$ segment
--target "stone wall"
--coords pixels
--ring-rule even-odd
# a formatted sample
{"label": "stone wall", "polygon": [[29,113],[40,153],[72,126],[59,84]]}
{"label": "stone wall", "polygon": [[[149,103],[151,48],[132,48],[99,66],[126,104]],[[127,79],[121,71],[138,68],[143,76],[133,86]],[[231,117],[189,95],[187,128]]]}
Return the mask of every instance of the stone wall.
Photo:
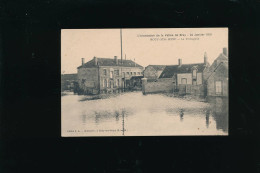
{"label": "stone wall", "polygon": [[98,76],[98,69],[96,68],[81,68],[79,69],[78,70],[78,80],[79,88],[84,91],[82,92],[89,93],[96,93],[99,85]]}
{"label": "stone wall", "polygon": [[[188,79],[187,80],[187,84],[190,85],[192,84],[192,73],[180,73],[182,74],[177,74],[177,83],[178,85],[183,83],[181,83],[182,78]],[[202,83],[202,73],[197,73],[197,79],[196,77],[197,85],[203,84]]]}
{"label": "stone wall", "polygon": [[154,93],[162,93],[167,92],[165,93],[172,92],[173,92],[173,79],[170,78],[168,79],[165,78],[157,81],[158,82],[147,82],[147,78],[143,78],[142,84],[142,88],[143,94]]}
{"label": "stone wall", "polygon": [[[207,85],[207,92],[208,96],[228,96],[228,71],[224,66],[220,66],[216,71],[212,73],[212,75],[208,78]],[[216,81],[221,81],[222,85],[222,92],[220,93],[216,93]]]}

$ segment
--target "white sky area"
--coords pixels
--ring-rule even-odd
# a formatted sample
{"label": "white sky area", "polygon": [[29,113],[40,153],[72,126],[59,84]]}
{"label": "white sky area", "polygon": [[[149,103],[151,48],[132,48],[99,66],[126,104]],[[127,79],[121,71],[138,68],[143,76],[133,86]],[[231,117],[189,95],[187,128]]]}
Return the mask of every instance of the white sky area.
{"label": "white sky area", "polygon": [[[204,60],[204,53],[207,52],[208,58],[208,62],[211,64],[217,58],[220,53],[222,53],[223,47],[228,47],[228,28],[169,28],[165,29],[122,29],[123,60],[124,58],[133,60],[135,59],[136,63],[145,67],[149,65],[174,65],[178,64],[178,59],[181,58],[183,64],[196,63],[202,63]],[[121,58],[120,35],[120,29],[63,29],[61,32],[61,73],[64,74],[77,73],[77,67],[81,65],[81,58],[85,58],[85,63],[94,58],[94,56],[104,58],[112,58],[117,55],[119,60]],[[175,38],[180,40],[151,41],[150,38]],[[140,35],[152,35],[161,34],[165,36],[162,37],[140,37]],[[186,34],[186,36],[166,37],[165,34]],[[196,34],[205,34],[210,32],[212,36],[194,36]],[[199,38],[199,40],[186,40],[187,38]],[[181,38],[186,39],[181,41]]]}

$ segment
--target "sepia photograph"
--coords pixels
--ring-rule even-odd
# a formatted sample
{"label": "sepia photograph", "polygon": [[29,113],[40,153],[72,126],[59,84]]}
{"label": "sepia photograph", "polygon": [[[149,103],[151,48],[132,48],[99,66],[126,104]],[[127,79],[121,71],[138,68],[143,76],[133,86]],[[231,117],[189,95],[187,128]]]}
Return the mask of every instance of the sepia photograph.
{"label": "sepia photograph", "polygon": [[213,135],[228,136],[229,113],[228,108],[229,87],[228,42],[228,28],[142,28],[134,29],[121,28],[117,29],[61,29],[61,137],[118,136],[209,136]]}

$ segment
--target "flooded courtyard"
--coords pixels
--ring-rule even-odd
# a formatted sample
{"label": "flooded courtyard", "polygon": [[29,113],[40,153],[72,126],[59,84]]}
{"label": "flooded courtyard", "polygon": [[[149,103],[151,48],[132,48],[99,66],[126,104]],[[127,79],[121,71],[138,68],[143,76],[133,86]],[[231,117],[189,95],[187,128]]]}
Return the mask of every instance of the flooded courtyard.
{"label": "flooded courtyard", "polygon": [[213,98],[208,102],[204,102],[173,97],[158,94],[144,95],[140,92],[128,92],[119,94],[110,98],[89,100],[87,96],[72,95],[73,93],[61,96],[62,136],[163,136],[196,135],[228,135],[228,103],[226,99],[220,98]]}

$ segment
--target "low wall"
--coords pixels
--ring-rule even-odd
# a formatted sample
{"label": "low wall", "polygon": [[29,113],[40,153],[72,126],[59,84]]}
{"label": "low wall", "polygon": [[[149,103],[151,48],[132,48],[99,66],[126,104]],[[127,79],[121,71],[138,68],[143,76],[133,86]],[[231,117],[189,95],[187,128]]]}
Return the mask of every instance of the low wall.
{"label": "low wall", "polygon": [[172,80],[168,79],[170,80],[165,80],[161,81],[159,80],[156,82],[147,82],[147,79],[143,78],[142,87],[143,94],[152,93],[158,93],[169,92],[173,92],[173,85]]}
{"label": "low wall", "polygon": [[181,85],[175,86],[172,79],[159,79],[155,82],[147,82],[147,80],[148,79],[144,78],[142,80],[142,90],[143,94],[154,93],[173,93],[177,95],[188,95],[201,96],[205,96],[206,93],[205,92],[206,87],[203,85]]}
{"label": "low wall", "polygon": [[178,85],[180,86],[174,87],[174,91],[181,95],[184,95],[188,94],[198,96],[205,96],[206,92],[205,94],[206,87],[203,85]]}

